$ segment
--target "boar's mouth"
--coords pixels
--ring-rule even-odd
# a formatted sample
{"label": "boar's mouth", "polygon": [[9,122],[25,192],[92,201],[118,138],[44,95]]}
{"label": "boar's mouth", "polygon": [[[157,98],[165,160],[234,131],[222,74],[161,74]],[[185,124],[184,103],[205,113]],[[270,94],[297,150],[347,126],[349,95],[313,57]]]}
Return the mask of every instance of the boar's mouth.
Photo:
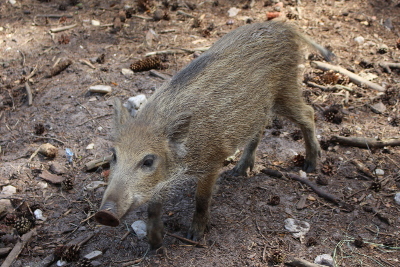
{"label": "boar's mouth", "polygon": [[95,215],[95,220],[99,223],[108,226],[117,227],[120,223],[119,219],[116,215],[115,207],[115,203],[110,202],[106,202],[102,207]]}

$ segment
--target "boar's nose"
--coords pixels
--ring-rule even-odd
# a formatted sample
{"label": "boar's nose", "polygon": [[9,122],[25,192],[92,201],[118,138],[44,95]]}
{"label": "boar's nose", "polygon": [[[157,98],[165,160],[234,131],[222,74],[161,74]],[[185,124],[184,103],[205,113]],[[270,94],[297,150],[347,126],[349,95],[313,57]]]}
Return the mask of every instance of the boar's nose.
{"label": "boar's nose", "polygon": [[118,218],[115,213],[115,203],[110,202],[106,202],[101,208],[94,216],[96,221],[101,224],[114,227],[118,226],[120,222]]}

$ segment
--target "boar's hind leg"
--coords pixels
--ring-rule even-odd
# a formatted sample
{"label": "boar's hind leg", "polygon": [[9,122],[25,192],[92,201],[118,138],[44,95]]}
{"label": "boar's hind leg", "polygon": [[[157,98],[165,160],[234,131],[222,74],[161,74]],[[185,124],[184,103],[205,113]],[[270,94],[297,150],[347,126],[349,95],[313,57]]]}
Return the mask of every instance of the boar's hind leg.
{"label": "boar's hind leg", "polygon": [[305,142],[306,148],[306,155],[303,170],[307,172],[311,172],[315,170],[317,163],[317,159],[320,155],[320,147],[315,133],[314,112],[313,108],[310,106],[305,104],[301,96],[295,97],[286,96],[283,100],[277,102],[277,112],[282,115],[290,119],[299,125],[302,131]]}
{"label": "boar's hind leg", "polygon": [[215,172],[208,173],[207,176],[200,178],[197,185],[195,200],[196,201],[195,206],[195,211],[193,216],[193,220],[187,238],[196,241],[201,239],[205,231],[209,221],[210,215],[210,204],[214,185],[218,177],[218,171],[213,171]]}
{"label": "boar's hind leg", "polygon": [[246,172],[249,167],[251,172],[252,171],[255,161],[255,152],[258,145],[260,141],[262,134],[263,131],[261,131],[257,133],[255,137],[250,140],[246,146],[241,157],[239,161],[233,169],[231,173],[234,176],[246,176],[247,174]]}
{"label": "boar's hind leg", "polygon": [[161,219],[161,215],[162,207],[161,201],[153,201],[149,203],[148,210],[148,214],[147,233],[148,241],[150,245],[150,249],[152,250],[160,248],[162,245],[164,231],[163,233],[163,224]]}

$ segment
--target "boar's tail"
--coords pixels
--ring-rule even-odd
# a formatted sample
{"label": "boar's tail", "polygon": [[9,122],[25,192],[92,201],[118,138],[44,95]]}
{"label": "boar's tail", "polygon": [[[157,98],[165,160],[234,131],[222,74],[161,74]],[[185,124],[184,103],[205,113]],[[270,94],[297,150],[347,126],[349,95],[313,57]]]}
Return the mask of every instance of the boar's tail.
{"label": "boar's tail", "polygon": [[317,43],[309,37],[303,34],[298,32],[299,37],[302,39],[311,46],[318,50],[321,55],[323,56],[326,61],[330,62],[335,58],[335,54],[326,48],[321,45]]}

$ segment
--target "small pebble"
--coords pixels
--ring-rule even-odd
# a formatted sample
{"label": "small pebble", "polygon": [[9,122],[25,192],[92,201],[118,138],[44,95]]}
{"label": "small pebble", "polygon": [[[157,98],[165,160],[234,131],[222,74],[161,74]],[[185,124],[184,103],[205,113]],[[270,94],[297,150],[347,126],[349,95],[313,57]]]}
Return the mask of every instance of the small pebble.
{"label": "small pebble", "polygon": [[397,193],[396,193],[394,198],[396,203],[399,205],[400,205],[400,192],[399,192]]}
{"label": "small pebble", "polygon": [[237,15],[237,14],[242,10],[235,7],[233,7],[228,10],[228,15],[229,17],[233,17]]}
{"label": "small pebble", "polygon": [[321,254],[323,255],[319,255],[315,258],[314,263],[326,266],[330,266],[333,267],[333,259],[331,255],[327,254]]}
{"label": "small pebble", "polygon": [[94,26],[99,26],[100,25],[100,21],[95,20],[91,20],[91,24]]}
{"label": "small pebble", "polygon": [[46,218],[43,216],[43,212],[39,209],[36,209],[34,212],[35,218],[38,220],[42,220],[43,222]]}
{"label": "small pebble", "polygon": [[376,175],[379,176],[383,176],[384,174],[384,170],[380,169],[376,169],[375,172]]}
{"label": "small pebble", "polygon": [[132,79],[134,75],[134,72],[132,70],[124,68],[123,69],[122,67],[121,72],[125,77],[125,78],[130,79]]}
{"label": "small pebble", "polygon": [[94,149],[94,143],[91,143],[87,145],[86,150],[90,150]]}
{"label": "small pebble", "polygon": [[363,44],[365,40],[364,37],[360,36],[359,36],[355,38],[354,37],[354,41],[355,41],[359,44]]}
{"label": "small pebble", "polygon": [[91,182],[87,185],[86,185],[85,189],[91,191],[96,189],[102,186],[108,185],[106,184],[108,183],[101,181],[93,181]]}

